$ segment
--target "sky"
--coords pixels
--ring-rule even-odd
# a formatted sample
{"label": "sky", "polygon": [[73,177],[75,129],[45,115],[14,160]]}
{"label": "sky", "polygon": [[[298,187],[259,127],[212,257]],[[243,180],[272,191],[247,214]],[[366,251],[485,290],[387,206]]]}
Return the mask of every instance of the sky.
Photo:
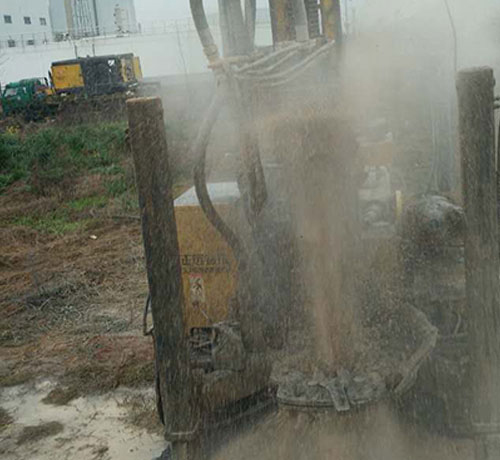
{"label": "sky", "polygon": [[[161,20],[176,20],[189,18],[190,16],[189,0],[135,0],[136,11],[139,22],[146,23]],[[204,3],[207,14],[212,13],[217,11],[217,0],[204,0]],[[268,3],[267,0],[257,0],[258,7],[266,7]]]}
{"label": "sky", "polygon": [[[145,24],[157,21],[180,20],[192,17],[191,16],[189,5],[189,0],[135,0],[135,4],[138,21],[143,24]],[[350,8],[359,7],[371,0],[340,0],[345,9],[346,3]],[[208,14],[217,12],[217,0],[204,0],[205,9]],[[268,8],[269,0],[257,0],[257,8]],[[417,0],[410,0],[410,2],[419,3]]]}
{"label": "sky", "polygon": [[[361,17],[368,21],[380,25],[411,17],[418,11],[426,11],[432,15],[446,16],[445,0],[340,0],[344,13],[348,4],[350,11],[353,7],[358,11],[357,18]],[[189,0],[135,0],[138,21],[144,25],[157,21],[180,20],[190,18]],[[500,0],[447,0],[455,13],[461,9],[478,14],[478,9],[487,10],[493,7],[498,9],[500,5]],[[217,0],[203,0],[207,14],[217,12]],[[268,8],[268,0],[257,0],[258,8]]]}

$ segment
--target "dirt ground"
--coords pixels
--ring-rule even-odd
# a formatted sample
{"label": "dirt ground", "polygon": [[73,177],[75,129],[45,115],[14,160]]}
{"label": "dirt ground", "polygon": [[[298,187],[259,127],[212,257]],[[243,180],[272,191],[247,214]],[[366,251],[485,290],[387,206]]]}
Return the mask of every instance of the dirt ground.
{"label": "dirt ground", "polygon": [[[148,460],[157,457],[166,446],[155,412],[153,354],[151,338],[142,336],[142,316],[147,290],[140,225],[136,210],[125,211],[112,202],[101,208],[86,210],[71,218],[86,224],[60,234],[47,233],[25,225],[13,224],[20,215],[49,213],[65,204],[56,196],[36,197],[20,187],[13,187],[0,198],[0,457],[7,460],[31,458],[57,460]],[[317,457],[344,460],[372,459],[377,460],[470,459],[470,444],[439,437],[401,422],[389,411],[382,409],[362,423],[350,423],[352,430],[339,433],[337,422],[304,422],[304,417],[272,415],[215,453],[215,458],[238,460],[254,458],[311,458],[307,442],[316,442]]]}
{"label": "dirt ground", "polygon": [[[9,460],[30,458],[57,460],[67,459],[148,460],[158,456],[166,445],[155,413],[153,352],[151,338],[142,336],[142,315],[147,294],[147,286],[138,209],[125,209],[112,200],[101,207],[72,212],[71,223],[78,224],[58,232],[48,232],[19,220],[25,216],[49,214],[65,206],[64,197],[57,194],[43,197],[35,196],[20,185],[15,185],[0,197],[0,457]],[[455,443],[422,436],[436,455],[411,456],[421,440],[384,414],[370,425],[368,448],[358,456],[354,449],[360,438],[356,435],[328,440],[324,428],[317,435],[320,456],[337,460],[371,459],[380,460],[455,459],[470,458]],[[294,435],[298,429],[308,432],[299,422],[274,416],[218,453],[215,458],[238,460],[254,458],[300,458],[308,457],[309,452],[292,447],[304,437]],[[76,184],[73,198],[87,197],[100,188],[100,177],[86,177],[82,184]],[[219,178],[225,175],[219,171],[223,162],[230,170],[228,157],[224,154],[212,161]],[[376,453],[369,454],[371,441],[378,446]],[[390,445],[398,447],[395,454],[391,452]],[[383,439],[393,439],[386,447]]]}
{"label": "dirt ground", "polygon": [[34,383],[3,389],[0,401],[5,410],[11,414],[11,423],[0,428],[0,456],[4,459],[22,459],[31,458],[39,460],[92,459],[108,460],[117,459],[132,460],[156,458],[166,446],[163,437],[156,431],[148,430],[138,414],[150,409],[155,396],[151,390],[134,390],[121,388],[111,393],[80,397],[62,406],[58,406],[44,403],[44,397],[55,384],[47,379]]}
{"label": "dirt ground", "polygon": [[[0,197],[0,456],[7,459],[28,458],[70,458],[134,459],[153,458],[165,447],[151,394],[154,377],[153,353],[151,338],[142,336],[142,314],[147,292],[140,224],[135,215],[127,215],[111,203],[97,211],[88,210],[72,219],[86,224],[60,234],[42,231],[15,223],[20,216],[48,213],[64,205],[58,197],[37,197],[15,186]],[[122,433],[120,442],[113,432]]]}

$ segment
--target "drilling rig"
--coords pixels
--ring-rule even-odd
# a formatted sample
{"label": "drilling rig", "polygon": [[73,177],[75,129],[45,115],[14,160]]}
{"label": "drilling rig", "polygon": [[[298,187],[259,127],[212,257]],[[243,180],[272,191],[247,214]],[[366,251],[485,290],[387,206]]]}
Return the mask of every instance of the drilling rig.
{"label": "drilling rig", "polygon": [[[408,304],[415,300],[415,265],[405,266],[412,254],[436,254],[443,250],[442,232],[463,232],[463,211],[444,197],[425,198],[420,205],[403,211],[401,190],[396,190],[390,178],[391,149],[387,142],[361,146],[349,124],[328,111],[337,100],[343,40],[341,11],[339,0],[272,0],[270,4],[273,44],[267,47],[255,47],[256,1],[219,1],[222,56],[207,20],[201,0],[190,0],[193,20],[216,82],[214,93],[192,145],[194,186],[174,200],[161,101],[153,97],[127,101],[131,144],[135,165],[150,293],[144,315],[144,332],[154,337],[158,411],[171,445],[164,458],[188,459],[209,458],[215,439],[233,431],[236,422],[270,410],[328,410],[336,414],[354,413],[379,401],[402,398],[413,388],[423,365],[428,362],[450,322],[431,323],[423,309]],[[238,133],[238,167],[233,181],[207,182],[207,150],[218,116],[227,109]],[[377,335],[360,335],[361,323],[367,332],[372,324],[378,323]],[[306,103],[322,99],[328,108],[321,112]],[[380,366],[367,372],[366,355],[372,366],[373,349]],[[474,257],[474,244],[470,245],[469,260]],[[148,313],[152,313],[153,327],[148,326]]]}

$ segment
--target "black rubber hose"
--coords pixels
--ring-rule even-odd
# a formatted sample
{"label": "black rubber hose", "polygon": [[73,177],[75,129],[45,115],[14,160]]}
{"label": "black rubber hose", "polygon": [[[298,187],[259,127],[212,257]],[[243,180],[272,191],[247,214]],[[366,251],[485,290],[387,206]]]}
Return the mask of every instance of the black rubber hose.
{"label": "black rubber hose", "polygon": [[216,210],[210,198],[206,182],[205,168],[206,160],[206,152],[211,132],[221,110],[225,96],[225,89],[219,85],[199,130],[197,137],[192,147],[191,151],[196,159],[196,163],[194,169],[194,180],[195,190],[201,207],[208,220],[221,235],[233,251],[236,260],[240,269],[246,267],[247,257],[242,242],[221,217]]}
{"label": "black rubber hose", "polygon": [[232,55],[245,55],[250,54],[253,50],[253,41],[250,40],[250,36],[244,18],[240,0],[226,0],[226,4],[228,19],[229,32],[232,37],[233,42],[232,45]]}
{"label": "black rubber hose", "polygon": [[296,36],[297,41],[302,42],[309,40],[308,20],[307,19],[306,8],[304,0],[292,0],[292,6],[294,17]]}
{"label": "black rubber hose", "polygon": [[208,24],[203,5],[203,0],[190,0],[190,4],[191,12],[196,29],[204,50],[209,62],[213,62],[219,58],[219,54],[217,46],[214,40]]}
{"label": "black rubber hose", "polygon": [[253,48],[255,40],[256,18],[256,0],[245,0],[244,4],[245,16],[245,24],[247,28],[249,39]]}
{"label": "black rubber hose", "polygon": [[311,62],[314,62],[317,57],[329,51],[334,48],[334,42],[328,42],[315,50],[299,62],[288,68],[278,72],[267,75],[251,75],[238,73],[235,77],[240,80],[254,81],[259,83],[270,82],[277,80],[286,79],[290,77],[295,78],[298,73],[306,69]]}

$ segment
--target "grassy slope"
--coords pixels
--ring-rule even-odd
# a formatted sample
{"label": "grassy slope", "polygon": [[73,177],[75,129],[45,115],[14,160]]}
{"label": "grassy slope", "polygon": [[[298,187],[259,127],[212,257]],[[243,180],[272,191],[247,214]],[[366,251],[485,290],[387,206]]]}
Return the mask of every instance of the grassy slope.
{"label": "grassy slope", "polygon": [[118,123],[111,123],[98,126],[88,125],[69,127],[48,126],[31,132],[23,132],[13,129],[8,130],[0,135],[0,187],[5,188],[16,180],[25,180],[36,194],[48,194],[51,187],[59,185],[84,173],[95,171],[107,174],[120,173],[119,162],[125,151],[125,125]]}
{"label": "grassy slope", "polygon": [[[6,357],[6,367],[0,370],[0,387],[21,383],[43,375],[57,376],[73,397],[82,393],[110,389],[120,385],[133,386],[152,383],[153,363],[150,339],[139,336],[144,298],[147,291],[133,170],[130,152],[127,148],[125,124],[107,124],[98,126],[86,125],[72,127],[40,126],[31,131],[8,130],[0,134],[0,352]],[[185,154],[183,132],[170,127],[170,148],[179,156]],[[182,176],[182,167],[176,176],[177,182]]]}
{"label": "grassy slope", "polygon": [[[89,211],[105,208],[111,203],[120,207],[122,211],[128,212],[136,210],[137,202],[132,161],[127,144],[125,123],[105,123],[97,125],[59,126],[55,125],[42,125],[35,128],[25,128],[23,132],[17,128],[9,128],[0,134],[0,196],[4,194],[3,205],[12,205],[16,200],[20,202],[46,199],[55,201],[56,205],[49,209],[45,207],[7,215],[0,213],[3,221],[0,226],[5,225],[27,227],[43,233],[63,234],[85,227]],[[178,160],[185,157],[185,135],[183,126],[177,124],[167,127],[170,145],[174,147],[177,154],[172,160],[177,167],[176,176],[177,181],[190,169],[190,164]],[[13,196],[12,200],[5,199],[5,195]]]}

